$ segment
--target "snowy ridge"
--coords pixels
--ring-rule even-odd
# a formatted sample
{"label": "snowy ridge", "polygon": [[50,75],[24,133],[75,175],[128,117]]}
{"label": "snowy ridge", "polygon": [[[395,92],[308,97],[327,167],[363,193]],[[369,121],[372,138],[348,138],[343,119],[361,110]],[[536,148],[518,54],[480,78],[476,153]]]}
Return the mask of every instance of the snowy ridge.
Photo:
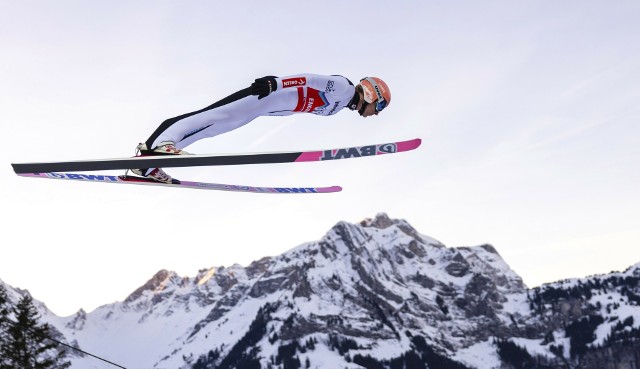
{"label": "snowy ridge", "polygon": [[[633,356],[635,334],[640,333],[640,262],[624,272],[557,282],[529,290],[491,245],[449,248],[433,238],[420,234],[407,221],[392,219],[382,212],[357,224],[339,222],[320,240],[303,244],[279,256],[263,258],[246,267],[237,266],[202,269],[191,279],[163,269],[121,302],[103,306],[90,313],[82,311],[68,318],[56,317],[41,305],[42,319],[53,325],[70,342],[75,342],[85,351],[98,353],[128,368],[239,368],[244,367],[289,368],[305,367],[316,368],[407,367],[424,368],[498,368],[509,362],[509,352],[526,350],[533,364],[559,368],[568,363],[596,363],[585,368],[605,368],[588,356],[605,347],[630,362],[640,359]],[[106,368],[105,364],[89,357],[73,356],[73,368]],[[593,332],[594,338],[587,343],[580,333],[585,330]],[[632,347],[630,357],[623,347]],[[14,291],[14,297],[26,292]]]}

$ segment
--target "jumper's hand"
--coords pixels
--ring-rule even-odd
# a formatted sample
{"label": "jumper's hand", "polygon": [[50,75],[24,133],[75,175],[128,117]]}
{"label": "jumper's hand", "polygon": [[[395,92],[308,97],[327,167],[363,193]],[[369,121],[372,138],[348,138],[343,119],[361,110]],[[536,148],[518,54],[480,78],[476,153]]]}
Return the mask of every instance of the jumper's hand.
{"label": "jumper's hand", "polygon": [[250,91],[251,95],[257,95],[259,100],[267,96],[271,93],[277,89],[277,82],[275,76],[266,76],[261,78],[255,79],[254,83],[250,87]]}

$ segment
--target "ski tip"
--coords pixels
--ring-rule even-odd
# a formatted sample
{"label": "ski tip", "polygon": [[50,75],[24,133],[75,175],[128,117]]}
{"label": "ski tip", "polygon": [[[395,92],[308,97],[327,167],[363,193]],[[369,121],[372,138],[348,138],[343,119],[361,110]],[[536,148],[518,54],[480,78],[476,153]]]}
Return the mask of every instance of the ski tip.
{"label": "ski tip", "polygon": [[415,139],[414,139],[398,143],[398,151],[408,151],[416,149],[420,146],[422,142],[422,138],[417,138]]}
{"label": "ski tip", "polygon": [[324,193],[333,193],[342,191],[343,188],[340,186],[331,186],[329,187],[319,188],[317,192]]}

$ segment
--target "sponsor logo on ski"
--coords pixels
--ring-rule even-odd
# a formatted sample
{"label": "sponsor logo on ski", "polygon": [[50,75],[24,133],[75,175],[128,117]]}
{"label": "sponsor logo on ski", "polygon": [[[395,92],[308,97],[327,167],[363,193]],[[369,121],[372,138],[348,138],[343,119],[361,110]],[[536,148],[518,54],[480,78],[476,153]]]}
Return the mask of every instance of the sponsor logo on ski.
{"label": "sponsor logo on ski", "polygon": [[256,192],[267,192],[290,193],[317,193],[316,188],[266,188],[246,186],[231,185],[210,183],[197,183],[198,187],[219,189],[220,190],[231,190],[235,191]]}
{"label": "sponsor logo on ski", "polygon": [[306,85],[306,78],[304,77],[299,77],[301,78],[296,78],[284,79],[283,82],[283,86],[284,88],[298,86],[302,86]]}
{"label": "sponsor logo on ski", "polygon": [[377,155],[397,152],[397,145],[394,143],[386,143],[388,144],[373,145],[333,150],[325,150],[320,160],[322,161],[327,160],[333,160]]}
{"label": "sponsor logo on ski", "polygon": [[196,185],[198,187],[222,190],[236,191],[257,192],[266,192],[261,189],[249,186],[232,185],[224,184],[209,183],[197,182]]}
{"label": "sponsor logo on ski", "polygon": [[316,188],[267,188],[246,186],[230,185],[225,184],[205,183],[197,183],[196,185],[199,187],[208,188],[212,188],[222,190],[244,191],[247,192],[267,192],[290,193],[317,193]]}
{"label": "sponsor logo on ski", "polygon": [[378,151],[381,153],[396,153],[397,151],[397,144],[395,143],[386,143],[388,144],[384,144],[378,145]]}
{"label": "sponsor logo on ski", "polygon": [[211,188],[224,189],[245,190],[249,190],[249,187],[230,185],[211,183],[207,183],[199,182],[195,184],[197,185],[195,186],[202,187]]}
{"label": "sponsor logo on ski", "polygon": [[61,179],[83,180],[88,181],[111,182],[118,182],[117,176],[103,175],[80,174],[70,173],[46,173],[47,176],[52,178]]}

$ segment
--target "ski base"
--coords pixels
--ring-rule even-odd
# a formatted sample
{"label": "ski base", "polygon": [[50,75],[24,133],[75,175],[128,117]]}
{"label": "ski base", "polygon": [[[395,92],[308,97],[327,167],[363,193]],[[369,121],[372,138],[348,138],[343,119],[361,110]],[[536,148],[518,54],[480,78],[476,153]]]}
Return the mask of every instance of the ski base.
{"label": "ski base", "polygon": [[67,173],[50,172],[48,173],[23,173],[17,174],[24,177],[72,180],[90,182],[129,184],[159,186],[165,187],[184,188],[239,192],[264,193],[282,194],[315,193],[330,193],[339,192],[343,189],[339,186],[319,187],[259,187],[240,185],[223,184],[191,181],[183,181],[174,179],[172,183],[157,182],[152,179],[129,175],[107,175],[99,174]]}

